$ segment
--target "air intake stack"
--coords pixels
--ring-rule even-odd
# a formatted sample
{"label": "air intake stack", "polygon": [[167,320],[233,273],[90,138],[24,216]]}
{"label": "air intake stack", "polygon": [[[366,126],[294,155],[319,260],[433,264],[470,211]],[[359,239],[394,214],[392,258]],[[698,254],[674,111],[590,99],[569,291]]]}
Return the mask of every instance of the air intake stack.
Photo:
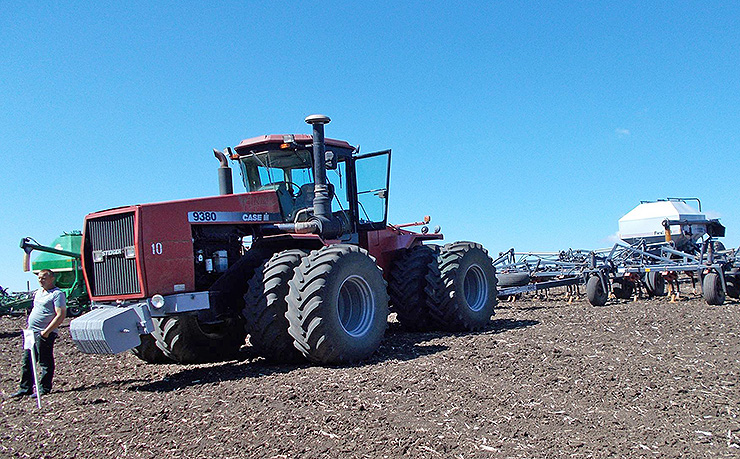
{"label": "air intake stack", "polygon": [[316,114],[306,117],[305,122],[312,125],[313,129],[313,154],[314,176],[314,198],[313,203],[314,211],[314,215],[321,220],[328,220],[331,216],[331,199],[329,187],[327,186],[326,171],[326,159],[324,133],[324,125],[331,121],[329,117],[324,115]]}
{"label": "air intake stack", "polygon": [[313,126],[313,158],[314,180],[314,195],[313,204],[314,214],[311,221],[318,225],[318,231],[321,236],[327,238],[336,237],[342,233],[342,226],[338,219],[333,218],[331,209],[332,191],[327,182],[326,173],[326,154],[324,134],[324,125],[331,121],[329,117],[324,115],[317,114],[306,117],[305,121]]}

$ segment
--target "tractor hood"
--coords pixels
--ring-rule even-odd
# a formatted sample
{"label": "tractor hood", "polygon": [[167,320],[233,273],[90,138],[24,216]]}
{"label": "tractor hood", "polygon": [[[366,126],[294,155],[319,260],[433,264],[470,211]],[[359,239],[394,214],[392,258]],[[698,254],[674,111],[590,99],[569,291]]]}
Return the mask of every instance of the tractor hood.
{"label": "tractor hood", "polygon": [[95,301],[130,300],[145,298],[154,293],[167,294],[193,291],[195,287],[193,262],[194,258],[193,239],[194,227],[202,225],[245,225],[281,222],[281,214],[276,191],[255,192],[128,206],[93,213],[86,216],[82,245],[82,259],[85,278],[91,298]]}

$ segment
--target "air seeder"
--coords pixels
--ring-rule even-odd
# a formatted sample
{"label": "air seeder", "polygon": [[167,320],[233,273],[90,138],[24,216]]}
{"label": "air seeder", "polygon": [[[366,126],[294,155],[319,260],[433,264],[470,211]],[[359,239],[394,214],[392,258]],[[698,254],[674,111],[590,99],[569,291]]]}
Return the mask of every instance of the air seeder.
{"label": "air seeder", "polygon": [[[115,208],[87,215],[81,252],[85,278],[95,310],[71,322],[70,331],[80,351],[91,353],[116,353],[131,349],[146,362],[198,362],[231,357],[248,340],[261,355],[274,361],[308,360],[319,363],[342,363],[365,359],[377,349],[386,328],[389,307],[397,313],[398,321],[408,329],[478,330],[489,322],[496,300],[496,277],[491,258],[480,244],[461,241],[440,246],[429,242],[443,239],[441,234],[406,230],[408,226],[427,224],[429,219],[409,225],[390,226],[386,220],[391,150],[365,154],[345,141],[324,138],[324,127],[330,120],[324,115],[311,115],[305,121],[313,126],[313,135],[268,135],[244,140],[236,147],[214,152],[219,161],[219,196]],[[228,159],[238,164],[247,192],[234,195]]]}
{"label": "air seeder", "polygon": [[[693,284],[700,284],[704,300],[711,305],[723,304],[727,296],[740,299],[740,260],[737,249],[727,250],[718,238],[725,236],[725,227],[716,219],[709,219],[701,211],[701,202],[696,198],[669,198],[653,201],[643,201],[619,220],[619,241],[611,248],[588,251],[571,249],[559,252],[515,252],[513,248],[500,254],[494,261],[499,282],[498,295],[504,297],[562,286],[577,286],[585,284],[587,298],[593,306],[604,306],[610,295],[618,299],[629,299],[643,290],[650,297],[672,294],[672,302],[679,293],[680,275],[685,274]],[[697,201],[698,210],[691,206],[688,201]]]}
{"label": "air seeder", "polygon": [[[620,240],[610,249],[591,252],[589,266],[585,269],[587,297],[592,304],[598,306],[605,305],[610,290],[617,299],[629,299],[637,289],[644,288],[648,296],[662,296],[666,294],[666,286],[678,289],[679,274],[685,274],[701,285],[702,294],[708,305],[722,305],[727,297],[740,298],[740,258],[736,256],[738,250],[727,250],[717,238],[725,236],[725,227],[716,219],[709,219],[701,211],[701,202],[696,198],[668,198],[655,201],[644,201],[620,220]],[[699,209],[694,209],[686,201],[696,201]]]}

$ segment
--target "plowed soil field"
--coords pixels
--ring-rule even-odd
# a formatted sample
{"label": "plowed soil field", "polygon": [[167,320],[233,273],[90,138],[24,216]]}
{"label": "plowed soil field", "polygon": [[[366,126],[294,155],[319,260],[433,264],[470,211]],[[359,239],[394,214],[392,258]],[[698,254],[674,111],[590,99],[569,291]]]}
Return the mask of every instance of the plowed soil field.
{"label": "plowed soil field", "polygon": [[[500,305],[489,327],[484,332],[465,334],[404,332],[392,319],[382,347],[370,360],[354,366],[269,365],[245,352],[242,360],[202,365],[148,365],[129,353],[113,356],[83,355],[75,349],[65,323],[56,346],[57,370],[53,393],[42,398],[42,409],[37,409],[34,398],[3,399],[0,406],[0,457],[113,457],[117,458],[244,457],[420,457],[571,458],[604,457],[740,457],[740,303],[731,300],[722,306],[708,306],[698,298],[670,303],[665,298],[610,302],[604,307],[591,307],[585,299],[572,302],[532,298]],[[17,389],[24,317],[0,317],[0,388],[5,396]]]}

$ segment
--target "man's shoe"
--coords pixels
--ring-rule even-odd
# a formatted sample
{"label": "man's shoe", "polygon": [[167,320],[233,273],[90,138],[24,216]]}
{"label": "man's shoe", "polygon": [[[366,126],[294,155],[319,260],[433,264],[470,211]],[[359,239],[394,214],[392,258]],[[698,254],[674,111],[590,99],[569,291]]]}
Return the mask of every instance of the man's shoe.
{"label": "man's shoe", "polygon": [[14,393],[9,396],[11,398],[18,398],[32,395],[32,392],[24,390],[18,390],[18,391]]}

